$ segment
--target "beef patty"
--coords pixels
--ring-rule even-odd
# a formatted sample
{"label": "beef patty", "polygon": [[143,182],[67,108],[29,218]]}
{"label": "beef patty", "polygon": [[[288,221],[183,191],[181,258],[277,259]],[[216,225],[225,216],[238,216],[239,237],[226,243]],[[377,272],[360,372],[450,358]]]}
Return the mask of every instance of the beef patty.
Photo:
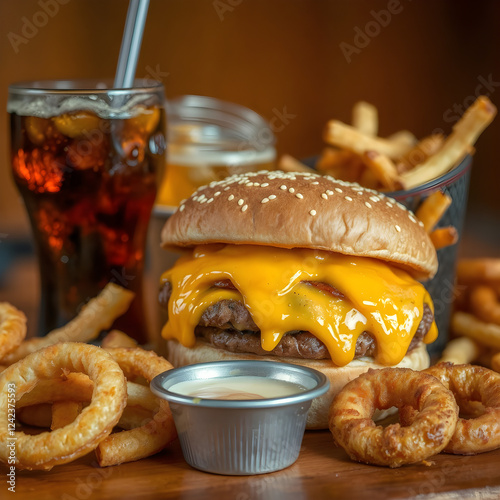
{"label": "beef patty", "polygon": [[[222,300],[207,308],[203,314],[198,325],[195,329],[195,335],[204,339],[215,347],[236,353],[248,353],[262,355],[273,355],[281,357],[292,357],[308,359],[327,359],[331,357],[324,343],[309,332],[299,331],[287,332],[276,347],[271,351],[267,351],[262,348],[259,329],[243,303],[233,300]],[[408,353],[419,345],[428,331],[434,319],[432,311],[428,305],[424,304],[423,317],[408,348]],[[364,332],[358,337],[355,353],[355,358],[365,356],[376,357],[377,342],[369,332]],[[159,301],[164,310],[168,311],[168,303],[171,293],[171,284],[167,282],[160,288]],[[310,283],[326,293],[331,293],[338,297],[343,297],[342,293],[328,285],[321,283]],[[230,282],[223,280],[214,285],[223,288],[234,288]]]}

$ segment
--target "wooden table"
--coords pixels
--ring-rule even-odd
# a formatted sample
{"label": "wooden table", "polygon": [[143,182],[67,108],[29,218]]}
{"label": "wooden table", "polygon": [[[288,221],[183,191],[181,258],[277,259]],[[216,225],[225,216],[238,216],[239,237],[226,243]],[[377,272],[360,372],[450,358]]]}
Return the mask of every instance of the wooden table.
{"label": "wooden table", "polygon": [[[470,457],[456,456],[441,454],[429,460],[431,465],[421,464],[394,469],[359,464],[351,461],[342,449],[335,447],[329,431],[307,431],[296,463],[283,471],[255,476],[222,476],[201,472],[192,468],[184,461],[178,441],[159,455],[141,461],[103,469],[97,467],[93,453],[73,463],[57,467],[48,472],[36,471],[17,471],[15,500],[128,499],[153,499],[160,498],[185,500],[199,498],[223,500],[286,499],[361,499],[378,500],[411,498],[453,500],[459,499],[494,500],[500,499],[500,450]],[[3,478],[0,487],[0,498],[7,499],[7,484]]]}

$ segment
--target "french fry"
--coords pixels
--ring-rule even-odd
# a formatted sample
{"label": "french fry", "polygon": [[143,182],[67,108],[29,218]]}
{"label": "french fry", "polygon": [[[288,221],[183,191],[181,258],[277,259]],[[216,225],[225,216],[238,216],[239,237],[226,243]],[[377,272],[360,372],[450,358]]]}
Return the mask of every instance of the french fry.
{"label": "french fry", "polygon": [[453,314],[451,322],[451,328],[455,334],[468,337],[484,345],[500,351],[500,326],[492,323],[486,323],[477,319],[474,315],[459,311]]}
{"label": "french fry", "polygon": [[418,219],[422,222],[427,233],[431,232],[442,217],[452,202],[451,197],[440,191],[436,191],[425,199],[418,208],[415,214]]}
{"label": "french fry", "polygon": [[342,150],[330,147],[326,147],[323,151],[316,164],[316,168],[319,172],[350,182],[359,182],[362,171],[366,168],[360,156],[357,154],[347,150]]}
{"label": "french fry", "polygon": [[73,422],[82,410],[82,403],[74,401],[60,401],[52,403],[52,418],[50,427],[52,431],[64,427]]}
{"label": "french fry", "polygon": [[54,330],[44,337],[31,338],[23,342],[17,349],[10,353],[1,360],[3,364],[11,364],[23,358],[30,353],[51,345],[61,342],[87,342],[98,337],[100,332],[109,328],[115,319],[123,314],[128,308],[135,294],[113,283],[108,283],[98,296],[92,299],[85,305],[77,316],[63,327]]}
{"label": "french fry", "polygon": [[448,246],[450,246],[458,242],[458,233],[455,227],[451,226],[446,226],[448,227],[439,228],[430,233],[430,238],[436,250],[438,250]]}
{"label": "french fry", "polygon": [[363,186],[370,189],[376,189],[379,187],[379,183],[377,178],[376,178],[374,173],[373,170],[369,169],[370,168],[365,168],[365,169],[361,175],[359,183]]}
{"label": "french fry", "polygon": [[301,162],[293,157],[285,154],[286,155],[282,155],[278,163],[278,169],[287,172],[305,172],[316,173],[316,171]]}
{"label": "french fry", "polygon": [[433,134],[421,140],[411,149],[407,153],[397,160],[396,167],[399,174],[408,171],[427,160],[429,157],[437,153],[444,143],[444,136],[441,134]]}
{"label": "french fry", "polygon": [[500,285],[500,259],[496,258],[477,258],[475,259],[462,259],[458,262],[457,269],[457,277],[460,284],[488,283]]}
{"label": "french fry", "polygon": [[101,347],[105,348],[122,347],[137,347],[137,342],[123,332],[119,330],[112,330],[106,335],[102,341]]}
{"label": "french fry", "polygon": [[452,132],[438,152],[429,158],[423,163],[402,175],[402,182],[406,189],[410,189],[416,186],[421,185],[429,181],[442,175],[452,168],[461,161],[464,156],[470,152],[472,147],[481,133],[491,122],[496,115],[497,109],[486,96],[480,96],[467,110],[462,117],[455,125]]}
{"label": "french fry", "polygon": [[443,362],[450,362],[456,364],[466,364],[471,363],[477,359],[481,351],[477,343],[473,340],[467,337],[460,337],[450,340],[443,351],[442,356],[438,363]]}
{"label": "french fry", "polygon": [[376,136],[378,131],[378,109],[373,105],[364,101],[359,101],[354,105],[352,115],[352,125],[361,132],[370,136]]}
{"label": "french fry", "polygon": [[401,185],[396,167],[390,158],[375,151],[367,151],[363,154],[362,158],[367,167],[372,171],[376,179],[382,184],[383,188],[393,191],[399,189]]}
{"label": "french fry", "polygon": [[416,145],[418,141],[414,134],[407,130],[401,130],[387,137],[387,140],[391,142],[397,143],[407,148],[407,152]]}
{"label": "french fry", "polygon": [[489,286],[485,285],[478,285],[471,288],[469,299],[472,312],[480,319],[488,323],[494,323],[500,326],[500,304],[495,290]]}
{"label": "french fry", "polygon": [[324,139],[328,144],[353,151],[361,155],[366,151],[372,150],[385,155],[391,158],[397,158],[403,156],[412,147],[400,141],[392,141],[387,139],[366,135],[355,128],[337,120],[330,120],[327,125],[324,135]]}

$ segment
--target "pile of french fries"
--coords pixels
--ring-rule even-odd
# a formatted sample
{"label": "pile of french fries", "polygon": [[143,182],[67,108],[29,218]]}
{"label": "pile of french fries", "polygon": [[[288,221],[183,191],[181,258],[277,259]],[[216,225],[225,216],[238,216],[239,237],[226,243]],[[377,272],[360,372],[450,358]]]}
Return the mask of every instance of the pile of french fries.
{"label": "pile of french fries", "polygon": [[441,360],[456,363],[465,363],[478,362],[500,372],[500,258],[480,258],[478,259],[463,259],[459,261],[457,268],[457,282],[455,308],[451,322],[451,330],[456,337],[447,344]]}
{"label": "pile of french fries", "polygon": [[[378,112],[376,107],[363,101],[357,103],[353,109],[351,126],[338,120],[329,120],[324,133],[324,140],[328,144],[316,164],[316,169],[320,172],[345,181],[356,182],[366,187],[383,191],[409,190],[441,176],[459,164],[467,154],[473,154],[475,141],[496,115],[497,109],[486,96],[480,96],[467,110],[462,117],[455,125],[451,134],[446,138],[441,134],[433,134],[418,141],[410,131],[402,130],[386,138],[378,137]],[[279,161],[278,168],[287,171],[303,171],[311,169],[286,154]]]}

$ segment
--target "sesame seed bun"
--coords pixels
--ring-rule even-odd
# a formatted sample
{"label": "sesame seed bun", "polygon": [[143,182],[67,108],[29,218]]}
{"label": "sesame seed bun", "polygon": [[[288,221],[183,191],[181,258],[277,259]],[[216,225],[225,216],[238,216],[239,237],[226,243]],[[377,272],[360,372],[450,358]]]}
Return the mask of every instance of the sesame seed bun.
{"label": "sesame seed bun", "polygon": [[356,184],[336,180],[331,177],[307,173],[288,173],[272,171],[236,175],[200,188],[188,199],[182,202],[175,214],[168,219],[161,233],[162,247],[170,249],[180,249],[201,244],[214,243],[249,244],[289,248],[299,247],[337,252],[342,254],[380,259],[401,267],[417,279],[429,279],[436,273],[438,264],[435,249],[423,227],[411,212],[391,198]]}
{"label": "sesame seed bun", "polygon": [[[321,371],[330,380],[330,387],[327,393],[321,397],[314,400],[308,414],[306,429],[328,429],[328,410],[336,394],[349,382],[371,368],[376,369],[386,368],[385,366],[375,363],[372,358],[357,358],[344,367],[339,367],[332,364],[330,360],[313,360],[294,358],[282,358],[274,356],[262,356],[250,354],[242,354],[230,352],[213,347],[199,338],[194,347],[188,348],[173,340],[167,341],[167,358],[176,367],[197,363],[230,360],[262,360],[291,363],[301,365]],[[416,370],[423,370],[429,367],[430,361],[425,345],[421,343],[418,347],[409,352],[396,367],[409,368]],[[387,411],[375,413],[374,420],[379,420],[391,413]]]}

